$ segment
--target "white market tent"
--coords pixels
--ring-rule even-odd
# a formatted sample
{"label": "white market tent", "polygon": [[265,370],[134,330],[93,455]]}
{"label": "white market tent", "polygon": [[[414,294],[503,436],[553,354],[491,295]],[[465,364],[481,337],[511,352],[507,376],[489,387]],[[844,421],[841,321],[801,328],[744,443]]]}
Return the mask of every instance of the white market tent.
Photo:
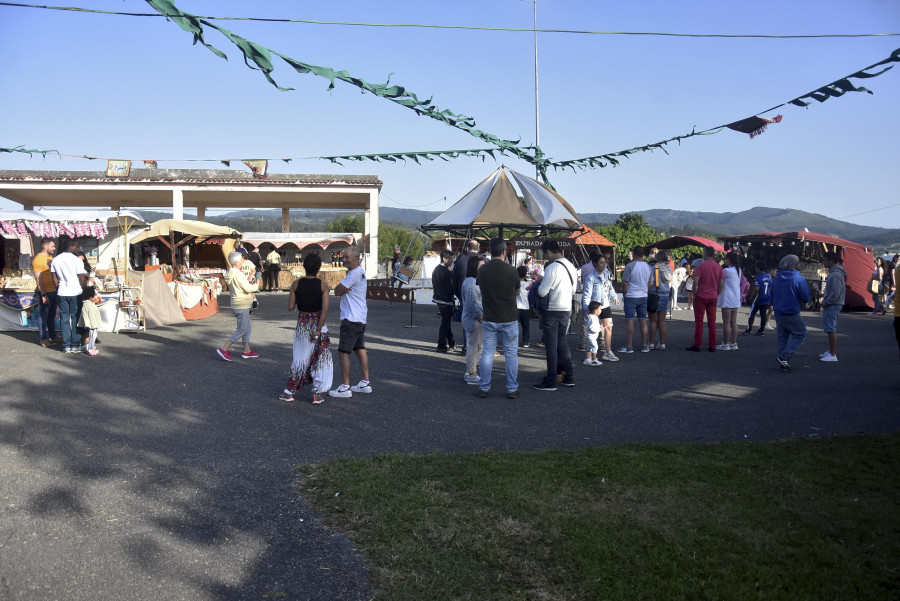
{"label": "white market tent", "polygon": [[505,167],[500,167],[482,181],[446,211],[421,227],[422,231],[443,231],[459,233],[467,237],[489,229],[497,229],[502,238],[505,229],[520,233],[529,231],[545,233],[553,231],[573,231],[581,228],[581,220],[577,213],[563,197],[540,182]]}
{"label": "white market tent", "polygon": [[39,251],[39,244],[41,228],[34,228],[39,224],[53,224],[60,237],[76,237],[72,227],[61,229],[68,229],[69,233],[60,230],[60,226],[78,224],[103,224],[107,231],[106,235],[100,238],[89,235],[78,237],[86,243],[96,240],[95,244],[88,244],[89,248],[82,249],[96,260],[95,270],[104,271],[114,268],[117,262],[123,263],[129,257],[130,241],[149,225],[138,212],[127,210],[118,211],[90,209],[43,209],[39,210],[0,211],[0,223],[24,226],[25,233],[10,233],[1,228],[0,231],[6,239],[21,238],[24,242],[21,252],[22,269],[27,269],[34,254]]}

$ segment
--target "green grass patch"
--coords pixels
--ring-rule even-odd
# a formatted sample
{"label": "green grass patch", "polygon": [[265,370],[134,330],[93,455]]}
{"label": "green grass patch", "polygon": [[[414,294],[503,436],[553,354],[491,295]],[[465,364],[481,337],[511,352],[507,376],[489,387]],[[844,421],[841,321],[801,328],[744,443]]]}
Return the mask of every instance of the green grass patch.
{"label": "green grass patch", "polygon": [[785,599],[900,599],[900,436],[863,436],[772,443],[692,445],[634,445],[536,453],[481,453],[460,455],[388,456],[371,459],[344,459],[302,468],[301,493],[329,526],[346,533],[366,558],[378,599],[411,601],[453,599],[491,600],[610,599],[620,600]]}

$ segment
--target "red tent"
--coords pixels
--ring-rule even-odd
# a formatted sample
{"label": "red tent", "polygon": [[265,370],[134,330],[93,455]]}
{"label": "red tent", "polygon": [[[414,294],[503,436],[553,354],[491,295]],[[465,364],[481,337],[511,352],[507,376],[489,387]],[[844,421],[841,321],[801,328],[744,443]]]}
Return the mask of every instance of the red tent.
{"label": "red tent", "polygon": [[845,305],[852,307],[862,307],[873,308],[874,304],[871,295],[867,289],[874,267],[873,263],[874,259],[871,248],[854,242],[822,234],[810,232],[788,232],[780,233],[769,232],[729,236],[721,236],[721,240],[747,248],[742,254],[747,255],[754,244],[767,245],[778,249],[774,256],[778,259],[787,254],[796,254],[804,261],[811,263],[821,263],[821,255],[827,251],[837,252],[842,258],[844,267],[847,272]]}
{"label": "red tent", "polygon": [[703,247],[710,246],[719,252],[723,252],[724,248],[720,243],[700,236],[674,236],[653,243],[645,246],[646,251],[652,248],[665,249],[670,249],[693,245]]}

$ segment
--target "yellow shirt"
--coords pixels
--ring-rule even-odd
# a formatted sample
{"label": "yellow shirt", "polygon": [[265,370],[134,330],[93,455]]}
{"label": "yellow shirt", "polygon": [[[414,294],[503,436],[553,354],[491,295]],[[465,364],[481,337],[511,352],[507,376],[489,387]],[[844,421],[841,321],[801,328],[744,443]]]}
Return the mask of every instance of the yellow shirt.
{"label": "yellow shirt", "polygon": [[266,263],[272,265],[276,264],[280,264],[280,259],[281,259],[280,255],[277,251],[273,250],[273,251],[269,253],[266,257]]}
{"label": "yellow shirt", "polygon": [[57,287],[53,280],[50,269],[52,257],[42,252],[37,254],[32,261],[32,269],[36,278],[40,279],[42,286],[43,292],[57,292]]}
{"label": "yellow shirt", "polygon": [[226,275],[225,279],[231,293],[231,305],[232,309],[250,309],[253,300],[252,293],[258,291],[258,285],[249,283],[246,277],[241,270],[231,268]]}

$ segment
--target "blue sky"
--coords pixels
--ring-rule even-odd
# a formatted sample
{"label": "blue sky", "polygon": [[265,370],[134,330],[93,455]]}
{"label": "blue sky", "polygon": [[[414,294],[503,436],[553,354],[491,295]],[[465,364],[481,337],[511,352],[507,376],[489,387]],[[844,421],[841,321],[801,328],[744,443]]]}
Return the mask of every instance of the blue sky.
{"label": "blue sky", "polygon": [[[281,93],[244,65],[240,52],[217,33],[209,32],[206,39],[230,56],[226,62],[192,41],[190,35],[166,20],[0,7],[0,49],[6,58],[0,77],[0,146],[57,149],[63,153],[138,160],[159,159],[163,168],[220,168],[219,163],[186,163],[164,159],[293,157],[486,147],[482,141],[340,82],[329,92],[326,79],[299,74],[277,61],[274,79],[296,90]],[[617,151],[751,116],[886,58],[900,43],[900,37],[833,39],[726,39],[554,34],[539,34],[541,145],[545,153],[558,161]],[[861,82],[875,94],[852,93],[808,108],[781,107],[784,120],[753,140],[737,131],[692,138],[661,152],[639,154],[615,168],[549,173],[557,190],[581,212],[620,212],[656,208],[727,212],[762,206],[797,208],[861,224],[900,228],[900,175],[898,169],[900,63],[891,72]],[[237,34],[302,61],[343,70],[376,84],[390,79],[443,108],[474,117],[479,128],[504,138],[534,143],[534,36],[530,33],[336,26],[218,21]],[[773,35],[900,32],[900,3],[893,0],[754,2],[588,2],[569,0],[538,0],[538,28]],[[442,24],[531,28],[534,4],[528,0],[258,2],[176,0],[180,9],[199,15],[278,17],[336,21]],[[501,163],[533,176],[533,167],[516,159],[461,158],[418,164],[348,163],[344,168],[317,159],[270,163],[271,172],[377,174],[384,182],[382,205],[439,210],[454,202]],[[0,169],[104,170],[101,160],[0,154]],[[117,11],[152,12],[140,0],[82,0],[63,4]],[[19,208],[2,198],[0,208]]]}

